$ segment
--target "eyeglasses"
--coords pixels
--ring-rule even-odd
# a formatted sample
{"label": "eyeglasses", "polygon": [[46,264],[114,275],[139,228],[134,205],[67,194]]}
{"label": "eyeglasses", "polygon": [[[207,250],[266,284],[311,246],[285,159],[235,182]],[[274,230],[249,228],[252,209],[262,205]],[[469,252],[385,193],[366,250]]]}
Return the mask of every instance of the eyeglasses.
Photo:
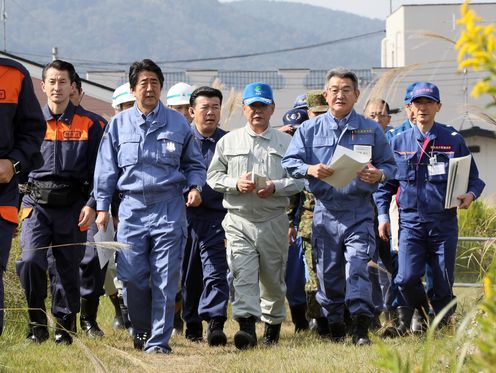
{"label": "eyeglasses", "polygon": [[330,87],[328,90],[329,93],[333,96],[337,96],[339,93],[340,91],[343,95],[347,95],[345,96],[352,94],[354,91],[355,90],[351,87],[346,87],[340,88],[334,87]]}

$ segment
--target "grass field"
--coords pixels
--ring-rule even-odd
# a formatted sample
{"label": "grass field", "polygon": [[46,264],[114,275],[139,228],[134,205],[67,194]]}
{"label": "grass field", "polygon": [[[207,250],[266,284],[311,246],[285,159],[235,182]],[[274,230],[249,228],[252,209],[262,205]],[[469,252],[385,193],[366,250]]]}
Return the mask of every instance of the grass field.
{"label": "grass field", "polygon": [[[228,345],[223,348],[209,348],[206,342],[198,343],[189,342],[183,336],[175,336],[171,339],[172,355],[148,355],[133,349],[131,339],[125,331],[114,331],[111,327],[113,308],[107,297],[102,298],[98,321],[107,336],[99,340],[93,340],[79,333],[72,346],[57,346],[51,339],[41,345],[32,344],[25,339],[27,331],[27,315],[24,298],[17,278],[14,272],[13,265],[19,254],[18,245],[15,241],[11,254],[8,271],[6,275],[6,309],[5,329],[0,341],[0,372],[157,372],[161,371],[174,372],[377,372],[381,371],[376,364],[381,357],[377,349],[378,341],[372,346],[357,348],[348,340],[343,344],[335,344],[322,340],[310,332],[294,335],[290,319],[283,324],[280,344],[275,347],[267,348],[260,345],[255,350],[239,352],[233,345],[233,336],[238,329],[238,324],[231,320],[227,321],[225,330],[228,337]],[[427,352],[434,372],[449,371],[453,363],[450,358],[456,358],[456,346],[452,340],[453,330],[445,330],[438,334]],[[389,349],[397,349],[403,357],[410,357],[416,366],[420,366],[424,357],[425,342],[422,337],[411,336],[406,338],[383,341]],[[482,289],[455,289],[459,302],[457,312],[458,318],[472,308],[482,292]],[[263,331],[263,324],[259,324],[256,329],[260,341]]]}

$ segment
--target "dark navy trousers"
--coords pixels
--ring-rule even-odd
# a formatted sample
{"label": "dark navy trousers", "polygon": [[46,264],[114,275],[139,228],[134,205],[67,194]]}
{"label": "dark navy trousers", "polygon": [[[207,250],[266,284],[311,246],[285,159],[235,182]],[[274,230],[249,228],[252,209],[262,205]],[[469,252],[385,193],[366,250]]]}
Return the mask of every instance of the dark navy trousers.
{"label": "dark navy trousers", "polygon": [[3,330],[4,310],[4,291],[3,274],[6,269],[10,250],[13,236],[16,226],[15,224],[4,219],[0,217],[0,279],[0,336]]}
{"label": "dark navy trousers", "polygon": [[182,277],[182,290],[183,306],[182,317],[186,323],[197,322],[204,320],[209,320],[214,317],[227,317],[227,307],[229,296],[229,288],[227,278],[228,267],[225,244],[225,234],[221,224],[223,219],[199,219],[188,216],[188,238],[184,253]]}
{"label": "dark navy trousers", "polygon": [[79,215],[84,203],[83,199],[68,207],[46,207],[33,202],[27,194],[23,199],[23,209],[28,209],[23,212],[21,239],[21,259],[16,264],[16,270],[26,296],[31,321],[40,322],[46,322],[45,307],[45,300],[47,296],[47,270],[48,270],[51,282],[52,304],[52,314],[58,318],[64,318],[70,315],[78,313],[80,309],[79,266],[84,254],[84,245],[74,245],[50,248],[52,257],[49,261],[48,249],[38,249],[43,247],[86,242],[86,232],[81,232],[78,226]]}
{"label": "dark navy trousers", "polygon": [[[453,298],[452,288],[454,280],[454,272],[458,234],[457,215],[446,215],[441,218],[426,222],[402,220],[400,224],[401,235],[400,233],[398,260],[399,258],[398,274],[395,280],[398,286],[400,295],[399,300],[401,306],[417,307],[421,305],[426,296],[425,290],[421,280],[426,270],[426,262],[431,267],[431,274],[432,287],[428,289],[431,306],[436,314],[448,304]],[[448,312],[448,316],[454,312],[454,308]]]}
{"label": "dark navy trousers", "polygon": [[286,269],[286,274],[285,278],[287,290],[286,291],[286,296],[289,306],[295,306],[307,303],[305,288],[306,283],[305,270],[305,262],[304,253],[302,245],[302,239],[299,235],[294,243],[295,244],[289,246],[288,253],[288,259]]}

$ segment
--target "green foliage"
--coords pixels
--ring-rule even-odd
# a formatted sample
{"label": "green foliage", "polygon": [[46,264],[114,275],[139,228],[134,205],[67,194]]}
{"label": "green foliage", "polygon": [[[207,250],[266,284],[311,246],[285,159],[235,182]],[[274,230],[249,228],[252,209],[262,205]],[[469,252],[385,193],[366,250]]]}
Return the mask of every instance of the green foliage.
{"label": "green foliage", "polygon": [[[459,222],[459,237],[496,237],[496,210],[487,206],[481,201],[477,200],[466,210],[460,210],[458,218]],[[459,241],[457,253],[457,266],[465,271],[477,274],[479,280],[483,278],[493,259],[496,247],[493,241],[465,242]]]}

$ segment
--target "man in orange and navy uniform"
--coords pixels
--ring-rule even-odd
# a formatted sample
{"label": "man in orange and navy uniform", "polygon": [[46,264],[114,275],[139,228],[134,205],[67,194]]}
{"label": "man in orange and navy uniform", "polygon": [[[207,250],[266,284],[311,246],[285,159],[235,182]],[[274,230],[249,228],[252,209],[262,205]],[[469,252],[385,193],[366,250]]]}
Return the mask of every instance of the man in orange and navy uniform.
{"label": "man in orange and navy uniform", "polygon": [[[95,200],[90,196],[97,150],[103,131],[98,121],[70,102],[70,95],[73,89],[76,74],[73,65],[65,61],[55,60],[44,67],[42,75],[42,88],[49,102],[42,110],[48,126],[41,149],[43,165],[29,174],[29,192],[23,199],[21,243],[22,257],[17,263],[17,271],[26,296],[30,321],[28,339],[40,343],[48,339],[47,319],[45,309],[45,301],[47,294],[47,268],[51,279],[52,301],[52,313],[56,318],[55,343],[72,344],[71,333],[76,331],[76,315],[80,310],[79,267],[85,251],[84,246],[78,244],[86,241],[86,229],[95,219]],[[51,259],[47,261],[47,246],[51,246]]]}
{"label": "man in orange and navy uniform", "polygon": [[40,148],[46,128],[40,106],[35,94],[29,73],[21,64],[9,59],[0,58],[0,128],[2,132],[0,139],[0,271],[0,336],[3,330],[4,297],[3,274],[6,268],[13,235],[18,223],[18,214],[19,196],[18,183],[22,175],[26,175],[33,167],[39,167],[41,163]]}

